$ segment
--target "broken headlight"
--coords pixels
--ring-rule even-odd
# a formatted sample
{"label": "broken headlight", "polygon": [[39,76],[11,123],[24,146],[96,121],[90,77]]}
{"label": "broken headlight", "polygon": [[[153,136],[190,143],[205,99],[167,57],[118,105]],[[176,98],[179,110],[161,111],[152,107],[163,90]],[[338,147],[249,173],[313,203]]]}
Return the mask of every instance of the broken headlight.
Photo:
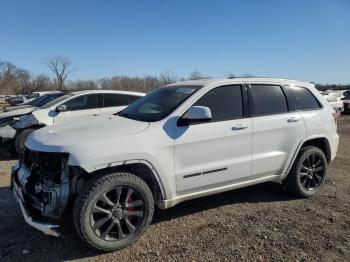
{"label": "broken headlight", "polygon": [[11,125],[15,120],[14,121],[13,117],[8,117],[6,118],[0,119],[0,127],[4,127],[8,125]]}
{"label": "broken headlight", "polygon": [[24,129],[24,128],[38,124],[40,124],[39,123],[33,114],[27,114],[29,115],[24,115],[20,117],[19,118],[13,125],[12,123],[12,127],[16,129]]}

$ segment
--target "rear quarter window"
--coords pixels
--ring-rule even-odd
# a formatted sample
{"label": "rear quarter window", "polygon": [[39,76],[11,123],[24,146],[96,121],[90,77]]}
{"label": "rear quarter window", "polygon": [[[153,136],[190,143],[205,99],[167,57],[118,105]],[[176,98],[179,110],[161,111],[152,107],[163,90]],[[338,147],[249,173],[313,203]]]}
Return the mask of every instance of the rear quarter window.
{"label": "rear quarter window", "polygon": [[316,110],[321,108],[322,107],[320,103],[315,97],[307,88],[301,87],[292,87],[290,86],[285,88],[287,94],[289,98],[293,103],[295,107],[296,110]]}

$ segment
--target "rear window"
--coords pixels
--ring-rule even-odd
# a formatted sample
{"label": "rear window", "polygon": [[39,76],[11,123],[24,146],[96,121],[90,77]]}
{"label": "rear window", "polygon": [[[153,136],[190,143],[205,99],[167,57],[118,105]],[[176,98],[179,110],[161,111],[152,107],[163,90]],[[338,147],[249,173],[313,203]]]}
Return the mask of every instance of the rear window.
{"label": "rear window", "polygon": [[256,116],[268,115],[275,114],[279,114],[288,112],[288,107],[286,98],[280,86],[274,85],[251,85],[251,91],[253,102],[254,111],[253,115]]}
{"label": "rear window", "polygon": [[321,106],[314,96],[308,89],[301,87],[286,87],[286,91],[288,96],[293,102],[296,110],[316,110],[320,108],[321,108]]}

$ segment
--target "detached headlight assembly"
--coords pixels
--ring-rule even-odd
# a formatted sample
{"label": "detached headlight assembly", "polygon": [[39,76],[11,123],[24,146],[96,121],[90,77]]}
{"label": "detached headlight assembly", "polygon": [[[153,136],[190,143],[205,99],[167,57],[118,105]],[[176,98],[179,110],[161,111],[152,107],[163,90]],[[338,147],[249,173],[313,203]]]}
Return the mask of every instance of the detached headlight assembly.
{"label": "detached headlight assembly", "polygon": [[12,126],[13,128],[18,129],[22,129],[39,123],[36,118],[31,114],[27,114],[29,115],[24,115],[20,117],[19,118]]}
{"label": "detached headlight assembly", "polygon": [[11,125],[15,120],[14,121],[13,117],[8,117],[6,118],[0,119],[0,127],[4,127],[8,125]]}

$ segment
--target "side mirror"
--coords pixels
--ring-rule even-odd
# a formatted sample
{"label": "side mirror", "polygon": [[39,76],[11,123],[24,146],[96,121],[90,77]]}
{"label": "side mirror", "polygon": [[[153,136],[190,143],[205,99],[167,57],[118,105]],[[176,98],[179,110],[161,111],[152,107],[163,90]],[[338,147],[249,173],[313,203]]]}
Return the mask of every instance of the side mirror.
{"label": "side mirror", "polygon": [[181,118],[181,122],[185,124],[189,124],[206,122],[210,121],[212,118],[212,116],[210,108],[203,106],[192,106],[188,111],[186,115],[185,116]]}
{"label": "side mirror", "polygon": [[67,110],[67,109],[66,105],[59,105],[58,107],[57,105],[56,111],[59,112],[63,112]]}

